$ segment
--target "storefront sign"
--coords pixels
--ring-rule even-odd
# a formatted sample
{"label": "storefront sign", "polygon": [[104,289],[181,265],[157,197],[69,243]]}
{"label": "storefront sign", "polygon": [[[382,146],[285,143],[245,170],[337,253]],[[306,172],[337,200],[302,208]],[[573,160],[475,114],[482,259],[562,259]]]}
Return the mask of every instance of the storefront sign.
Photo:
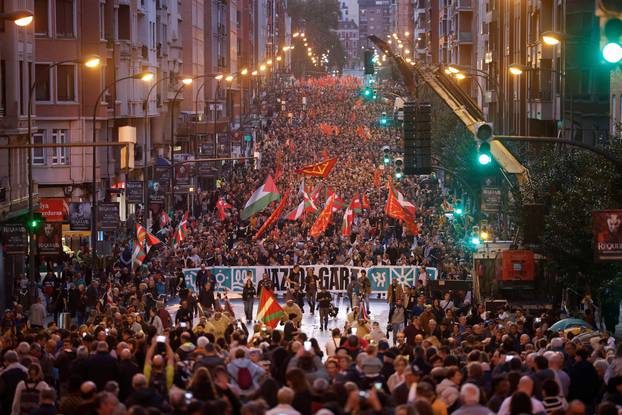
{"label": "storefront sign", "polygon": [[62,222],[66,221],[68,213],[68,207],[66,201],[62,198],[41,198],[39,211],[42,215],[46,222]]}
{"label": "storefront sign", "polygon": [[62,253],[62,223],[44,223],[39,228],[39,232],[37,236],[37,240],[38,254],[43,256],[48,255],[58,255]]}
{"label": "storefront sign", "polygon": [[2,243],[5,254],[14,255],[26,255],[28,252],[28,236],[26,228],[23,224],[3,224],[1,229],[2,237]]}
{"label": "storefront sign", "polygon": [[92,210],[92,204],[89,202],[74,202],[70,204],[69,220],[70,222],[70,230],[91,230]]}
{"label": "storefront sign", "polygon": [[598,261],[622,261],[622,210],[607,210],[603,211],[593,211],[593,230],[595,241],[595,259]]}
{"label": "storefront sign", "polygon": [[119,204],[115,202],[100,202],[98,205],[98,229],[102,231],[111,231],[118,230],[120,225],[119,212]]}
{"label": "storefront sign", "polygon": [[143,181],[127,181],[125,190],[126,192],[126,201],[129,203],[139,204],[143,203]]}

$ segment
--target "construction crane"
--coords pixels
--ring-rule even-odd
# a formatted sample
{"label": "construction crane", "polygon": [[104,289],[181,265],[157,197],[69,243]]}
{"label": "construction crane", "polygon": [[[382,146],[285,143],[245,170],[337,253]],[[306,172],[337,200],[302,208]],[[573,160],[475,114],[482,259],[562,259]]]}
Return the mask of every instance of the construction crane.
{"label": "construction crane", "polygon": [[[450,79],[448,75],[439,67],[424,66],[414,61],[406,62],[402,56],[395,54],[389,44],[375,35],[371,35],[368,39],[386,55],[394,60],[403,78],[406,87],[413,97],[417,97],[417,83],[422,81],[432,89],[448,106],[463,123],[470,132],[474,134],[479,123],[486,122],[483,113],[475,101]],[[516,176],[523,195],[529,200],[532,192],[529,185],[529,172],[511,153],[500,141],[494,139],[491,143],[491,152],[497,162],[505,172]]]}

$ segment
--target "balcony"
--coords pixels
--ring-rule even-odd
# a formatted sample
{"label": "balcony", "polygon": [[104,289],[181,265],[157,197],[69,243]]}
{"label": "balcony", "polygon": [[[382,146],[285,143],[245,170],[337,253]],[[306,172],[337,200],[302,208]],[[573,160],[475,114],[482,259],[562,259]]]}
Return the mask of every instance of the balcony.
{"label": "balcony", "polygon": [[455,11],[472,11],[472,0],[454,0],[453,4],[452,5]]}

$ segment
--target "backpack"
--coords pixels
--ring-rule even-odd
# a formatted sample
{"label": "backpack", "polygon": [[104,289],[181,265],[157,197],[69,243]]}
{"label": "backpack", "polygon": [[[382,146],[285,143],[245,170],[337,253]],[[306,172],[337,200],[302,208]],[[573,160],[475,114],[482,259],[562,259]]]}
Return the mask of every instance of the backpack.
{"label": "backpack", "polygon": [[20,398],[20,410],[21,414],[28,414],[34,409],[39,408],[39,397],[40,393],[37,389],[39,382],[36,383],[31,387],[28,382],[25,381],[25,389],[22,390]]}
{"label": "backpack", "polygon": [[240,367],[239,369],[238,367],[237,378],[237,383],[240,388],[240,389],[245,390],[249,389],[252,387],[253,383],[252,374],[251,376],[250,370],[246,367]]}

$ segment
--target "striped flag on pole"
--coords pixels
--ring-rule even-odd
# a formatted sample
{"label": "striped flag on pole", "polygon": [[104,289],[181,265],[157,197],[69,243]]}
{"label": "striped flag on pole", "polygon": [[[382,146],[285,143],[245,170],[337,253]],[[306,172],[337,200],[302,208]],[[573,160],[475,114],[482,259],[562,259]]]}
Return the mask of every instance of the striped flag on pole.
{"label": "striped flag on pole", "polygon": [[260,321],[274,329],[281,320],[281,319],[285,314],[282,308],[278,303],[272,292],[266,288],[262,288],[258,310],[256,317],[256,319]]}

